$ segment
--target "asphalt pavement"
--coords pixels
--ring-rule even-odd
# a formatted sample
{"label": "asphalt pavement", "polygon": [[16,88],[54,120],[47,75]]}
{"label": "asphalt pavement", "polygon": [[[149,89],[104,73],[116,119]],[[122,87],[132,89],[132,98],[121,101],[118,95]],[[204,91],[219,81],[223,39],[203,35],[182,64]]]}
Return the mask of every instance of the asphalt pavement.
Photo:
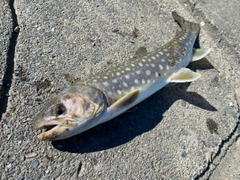
{"label": "asphalt pavement", "polygon": [[[0,152],[1,157],[0,170],[0,179],[16,179],[20,180],[31,179],[154,179],[200,179],[221,180],[240,179],[240,138],[240,115],[240,46],[239,42],[240,36],[240,8],[238,0],[221,1],[213,0],[188,0],[116,1],[112,0],[100,1],[54,0],[50,1],[40,0],[0,0],[0,115],[1,119]],[[154,51],[174,37],[179,28],[171,16],[173,9],[186,19],[200,23],[201,27],[198,43],[200,47],[212,47],[211,53],[202,60],[190,64],[189,68],[201,74],[201,78],[191,83],[179,84],[164,88],[137,106],[134,110],[76,136],[65,140],[50,142],[42,142],[37,139],[37,133],[31,126],[37,112],[47,103],[51,96],[55,95],[70,84],[128,60],[133,56],[139,47],[146,47],[148,52]]]}

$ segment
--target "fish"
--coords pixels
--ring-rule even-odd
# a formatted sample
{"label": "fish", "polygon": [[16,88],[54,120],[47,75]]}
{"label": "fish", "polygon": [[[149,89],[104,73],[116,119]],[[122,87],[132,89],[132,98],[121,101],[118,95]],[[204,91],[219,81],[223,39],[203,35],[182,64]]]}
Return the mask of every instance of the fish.
{"label": "fish", "polygon": [[186,20],[175,11],[171,12],[173,18],[181,28],[181,31],[177,31],[176,35],[171,41],[155,51],[148,53],[145,49],[141,47],[140,54],[135,56],[131,59],[114,68],[97,73],[83,80],[76,82],[63,90],[49,101],[37,114],[33,122],[33,128],[36,130],[44,130],[37,136],[40,141],[54,141],[68,138],[88,130],[98,125],[106,122],[125,112],[150,96],[169,84],[191,82],[197,80],[201,75],[187,68],[190,62],[199,60],[209,54],[211,48],[194,49],[193,47],[200,30],[200,25]]}

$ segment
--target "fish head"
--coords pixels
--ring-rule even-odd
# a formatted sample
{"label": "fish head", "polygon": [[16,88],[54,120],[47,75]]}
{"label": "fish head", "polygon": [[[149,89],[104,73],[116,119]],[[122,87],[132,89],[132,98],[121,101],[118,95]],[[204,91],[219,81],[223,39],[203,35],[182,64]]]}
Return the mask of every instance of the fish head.
{"label": "fish head", "polygon": [[33,123],[33,129],[38,130],[44,129],[45,131],[38,135],[38,139],[44,141],[48,140],[50,141],[64,139],[70,137],[87,130],[91,128],[98,120],[101,116],[104,111],[107,107],[107,102],[104,94],[99,90],[95,88],[89,86],[81,85],[74,85],[65,89],[58,95],[50,100],[50,101],[36,116]]}

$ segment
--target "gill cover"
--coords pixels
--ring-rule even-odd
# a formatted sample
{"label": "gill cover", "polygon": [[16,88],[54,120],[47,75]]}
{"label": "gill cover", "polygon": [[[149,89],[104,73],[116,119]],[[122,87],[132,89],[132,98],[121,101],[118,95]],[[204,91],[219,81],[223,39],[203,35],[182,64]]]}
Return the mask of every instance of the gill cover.
{"label": "gill cover", "polygon": [[82,85],[73,85],[63,90],[58,96],[57,96],[52,99],[37,115],[33,124],[35,130],[45,129],[46,131],[37,136],[41,140],[55,140],[64,139],[79,133],[88,129],[92,127],[100,117],[107,105],[106,99],[103,93],[99,90],[90,86]]}

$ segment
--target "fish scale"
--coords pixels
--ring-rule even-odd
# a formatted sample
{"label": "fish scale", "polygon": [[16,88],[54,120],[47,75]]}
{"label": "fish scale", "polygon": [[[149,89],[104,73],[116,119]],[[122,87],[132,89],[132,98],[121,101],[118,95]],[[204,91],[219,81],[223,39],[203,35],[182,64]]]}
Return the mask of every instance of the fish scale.
{"label": "fish scale", "polygon": [[46,130],[37,136],[41,140],[57,140],[67,138],[83,132],[102,123],[106,122],[121,114],[150,96],[165,86],[169,83],[178,83],[191,82],[199,78],[201,75],[185,67],[192,61],[199,60],[204,57],[210,52],[210,48],[202,49],[193,49],[194,43],[199,33],[200,28],[199,24],[186,21],[174,11],[172,15],[174,19],[181,27],[181,31],[177,33],[176,37],[168,43],[154,52],[148,53],[140,53],[145,49],[141,48],[136,52],[140,52],[135,57],[114,68],[102,72],[90,77],[85,80],[76,83],[63,90],[60,94],[53,98],[36,116],[33,125],[36,130],[44,129]]}

